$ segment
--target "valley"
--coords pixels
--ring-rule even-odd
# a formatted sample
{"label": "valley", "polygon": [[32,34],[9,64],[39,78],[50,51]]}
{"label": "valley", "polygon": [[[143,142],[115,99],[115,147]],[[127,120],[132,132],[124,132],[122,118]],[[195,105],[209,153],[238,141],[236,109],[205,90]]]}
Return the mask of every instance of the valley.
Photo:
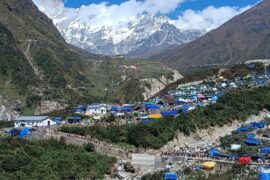
{"label": "valley", "polygon": [[270,176],[270,47],[269,34],[270,0],[237,2],[207,2],[201,4],[197,1],[164,0],[122,0],[118,2],[98,0],[94,2],[51,0],[0,0],[0,168],[0,179],[94,179],[117,180],[178,180],[182,179],[223,180],[239,179],[256,180],[268,180]]}

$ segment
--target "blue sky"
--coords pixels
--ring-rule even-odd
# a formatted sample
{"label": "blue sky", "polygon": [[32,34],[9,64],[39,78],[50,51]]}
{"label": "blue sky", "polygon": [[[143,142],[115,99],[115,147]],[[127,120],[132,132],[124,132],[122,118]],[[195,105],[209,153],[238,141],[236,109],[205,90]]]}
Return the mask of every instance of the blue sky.
{"label": "blue sky", "polygon": [[[205,9],[207,7],[213,5],[211,6],[217,7],[228,6],[235,7],[233,6],[239,7],[243,7],[249,5],[254,4],[257,2],[259,2],[259,0],[189,0],[189,1],[182,4],[178,6],[178,7],[175,11],[170,13],[169,15],[171,18],[175,18],[181,14],[184,11],[188,9],[199,10]],[[77,8],[81,6],[82,5],[88,5],[94,3],[108,2],[110,4],[120,4],[127,0],[62,0],[65,2],[65,6],[68,7]],[[163,0],[165,1],[167,0]]]}

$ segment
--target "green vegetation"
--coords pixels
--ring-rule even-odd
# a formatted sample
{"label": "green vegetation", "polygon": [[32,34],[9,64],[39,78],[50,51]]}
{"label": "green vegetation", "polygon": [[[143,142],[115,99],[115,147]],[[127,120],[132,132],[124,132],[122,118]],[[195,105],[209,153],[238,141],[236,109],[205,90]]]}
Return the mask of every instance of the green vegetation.
{"label": "green vegetation", "polygon": [[14,125],[14,121],[1,121],[0,119],[0,129],[3,128],[13,127]]}
{"label": "green vegetation", "polygon": [[140,60],[128,61],[124,59],[112,59],[88,53],[67,44],[53,24],[43,13],[39,12],[31,0],[18,1],[16,0],[2,0],[0,8],[1,15],[0,24],[0,95],[7,100],[18,100],[23,103],[21,108],[25,114],[32,114],[40,100],[56,101],[66,103],[72,106],[80,104],[85,104],[103,102],[131,102],[144,100],[142,94],[144,90],[140,86],[142,82],[140,80],[144,78],[158,78],[162,76],[172,79],[172,72],[164,65],[160,63]]}
{"label": "green vegetation", "polygon": [[61,131],[69,133],[73,133],[83,135],[90,135],[99,139],[107,141],[111,143],[125,143],[133,145],[137,147],[152,148],[158,149],[174,138],[177,129],[187,135],[199,129],[203,129],[212,126],[222,126],[228,123],[230,123],[236,120],[243,121],[247,119],[250,115],[259,113],[264,108],[270,109],[270,87],[261,87],[259,88],[249,90],[233,91],[227,93],[215,104],[200,108],[194,110],[188,114],[180,114],[176,119],[169,119],[159,120],[146,124],[140,123],[137,125],[134,124],[121,126],[115,126],[103,127],[99,126],[91,127],[62,127]]}
{"label": "green vegetation", "polygon": [[0,138],[0,179],[49,179],[101,179],[105,173],[110,173],[110,169],[115,160],[114,158],[101,155],[91,151],[93,150],[91,145],[87,145],[83,148],[76,146],[66,145],[63,139],[59,142],[54,140],[38,141],[30,141],[22,140],[12,137]]}

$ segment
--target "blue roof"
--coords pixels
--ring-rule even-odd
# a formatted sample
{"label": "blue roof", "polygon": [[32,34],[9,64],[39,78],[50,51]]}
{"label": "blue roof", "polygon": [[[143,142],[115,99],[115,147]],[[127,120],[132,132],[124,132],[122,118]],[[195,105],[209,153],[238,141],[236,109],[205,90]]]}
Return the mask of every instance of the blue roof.
{"label": "blue roof", "polygon": [[212,157],[216,155],[217,153],[216,149],[215,148],[211,148],[208,153],[210,153],[208,154]]}
{"label": "blue roof", "polygon": [[253,122],[249,124],[251,125],[251,126],[255,128],[264,128],[266,124],[265,122]]}
{"label": "blue roof", "polygon": [[146,109],[151,110],[155,110],[161,108],[159,106],[154,104],[149,104],[151,105],[146,105]]}
{"label": "blue roof", "polygon": [[260,149],[260,153],[270,153],[270,147],[265,147]]}
{"label": "blue roof", "polygon": [[255,138],[255,134],[248,134],[245,136],[249,139],[254,139]]}
{"label": "blue roof", "polygon": [[259,173],[259,174],[258,177],[259,175],[259,180],[270,180],[270,173]]}
{"label": "blue roof", "polygon": [[244,143],[250,146],[256,146],[260,145],[260,141],[255,139],[248,139],[244,141]]}
{"label": "blue roof", "polygon": [[175,173],[165,173],[164,176],[164,180],[178,180],[177,174]]}

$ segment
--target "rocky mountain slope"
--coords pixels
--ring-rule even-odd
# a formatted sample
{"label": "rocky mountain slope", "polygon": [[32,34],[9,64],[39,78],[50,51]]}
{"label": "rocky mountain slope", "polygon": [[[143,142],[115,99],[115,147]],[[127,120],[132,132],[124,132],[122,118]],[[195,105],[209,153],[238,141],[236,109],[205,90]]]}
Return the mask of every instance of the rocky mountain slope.
{"label": "rocky mountain slope", "polygon": [[270,19],[270,0],[264,0],[256,6],[241,14],[235,17],[217,29],[208,33],[204,36],[188,44],[168,49],[152,57],[154,59],[159,59],[173,67],[185,67],[193,65],[216,64],[227,64],[236,63],[252,59],[261,59],[270,58]]}
{"label": "rocky mountain slope", "polygon": [[201,35],[205,33],[198,30],[180,30],[173,24],[172,20],[165,16],[157,16],[149,14],[141,14],[135,17],[128,22],[120,22],[112,25],[94,26],[90,21],[92,17],[82,16],[81,13],[83,13],[84,7],[82,7],[75,13],[64,7],[63,3],[55,0],[53,6],[48,5],[46,1],[35,0],[38,5],[40,10],[45,13],[51,18],[58,29],[67,42],[74,45],[96,54],[111,55],[115,55],[122,54],[127,55],[130,57],[148,57],[154,52],[170,45],[177,45],[189,42],[201,36]]}
{"label": "rocky mountain slope", "polygon": [[[140,86],[140,79],[147,78],[162,77],[160,76],[172,77],[174,73],[165,66],[159,63],[155,63],[155,68],[150,68],[152,63],[136,62],[128,62],[123,59],[116,59],[112,60],[106,57],[91,54],[67,44],[52,22],[48,17],[38,10],[31,0],[25,0],[21,1],[15,0],[0,0],[0,94],[6,105],[16,100],[16,109],[20,109],[19,113],[33,114],[36,107],[40,108],[35,112],[45,112],[39,107],[43,107],[42,102],[53,105],[58,103],[66,105],[104,101],[125,101],[138,99],[142,99],[143,90]],[[137,66],[136,71],[123,69],[120,71],[119,67],[131,66],[132,65]],[[13,105],[9,105],[1,108],[0,112],[9,112],[8,107],[13,107]],[[128,78],[124,81],[121,79],[124,75]]]}

